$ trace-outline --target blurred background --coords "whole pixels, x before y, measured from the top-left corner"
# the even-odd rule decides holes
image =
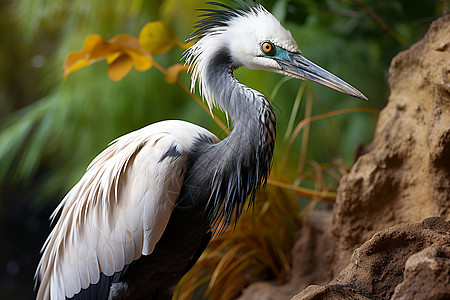
[[[149,21],[162,20],[183,41],[192,30],[197,14],[193,9],[203,7],[204,0],[118,0],[113,2],[101,0],[18,0],[14,1],[0,0],[0,54],[3,58],[0,63],[0,293],[4,299],[33,299],[33,277],[39,258],[39,252],[50,230],[49,215],[70,188],[79,180],[91,160],[115,138],[151,123],[165,119],[183,119],[207,128],[222,138],[227,136],[205,111],[177,85],[166,83],[163,75],[154,68],[144,72],[133,70],[121,81],[113,82],[107,77],[107,62],[97,63],[70,74],[67,80],[63,78],[63,62],[68,53],[81,48],[87,34],[96,33],[108,39],[120,33],[127,33],[138,36],[142,27]],[[371,101],[364,102],[312,83],[305,83],[262,71],[236,70],[235,75],[240,81],[265,94],[272,103],[277,116],[277,142],[272,177],[278,181],[318,190],[336,191],[339,179],[354,162],[357,152],[372,140],[378,112],[385,106],[389,93],[387,80],[390,61],[398,53],[422,38],[431,22],[449,11],[449,2],[442,0],[420,1],[394,0],[260,0],[262,4],[274,14],[292,33],[305,57],[324,67],[362,91]],[[165,68],[179,62],[183,49],[175,48],[168,53],[156,56],[155,60]],[[295,129],[301,119],[323,114],[322,120],[306,123],[299,135]],[[187,87],[190,83],[188,75],[183,73],[179,78]],[[304,206],[305,198],[294,194],[300,208]],[[215,117],[225,121],[223,113],[214,110]],[[232,5],[231,1],[220,1]]]

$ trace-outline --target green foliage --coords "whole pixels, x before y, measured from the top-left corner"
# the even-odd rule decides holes
[[[62,62],[69,52],[79,47],[88,33],[97,32],[105,36],[110,36],[129,27],[133,29],[136,36],[145,21],[156,17],[159,6],[138,1],[120,1],[107,7],[100,1],[53,2],[38,9],[40,3],[29,5],[28,1],[19,1],[15,10],[17,21],[21,20],[22,47],[30,47],[36,42],[39,46],[41,36],[55,34],[48,42],[55,51],[45,54],[47,44],[35,50],[37,55],[44,55],[46,63],[40,70],[42,76],[38,86],[47,91],[48,96],[8,116],[1,122],[0,141],[0,184],[2,188],[1,201],[14,195],[15,187],[25,187],[29,192],[30,202],[41,201],[58,201],[64,192],[68,190],[84,172],[90,160],[114,139],[123,134],[164,118],[184,118],[183,108],[192,106],[179,88],[160,89],[166,84],[163,77],[155,70],[144,73],[133,72],[120,83],[115,84],[105,77],[105,65],[93,66],[75,73],[65,82],[62,76]],[[181,51],[177,53],[160,57],[158,62],[165,64],[178,61]],[[60,16],[63,11],[71,13],[66,15]],[[5,102],[14,101],[5,98]]]

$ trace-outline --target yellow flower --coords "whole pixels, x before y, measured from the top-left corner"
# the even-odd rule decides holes
[[[139,71],[144,71],[150,69],[153,63],[153,60],[150,54],[142,48],[138,39],[132,35],[124,34],[118,35],[107,41],[97,34],[91,34],[86,37],[82,50],[71,52],[67,57],[64,64],[64,76],[66,77],[72,72],[100,60],[106,59],[109,65],[108,72],[108,76],[114,81],[119,81],[130,71],[133,66]]]

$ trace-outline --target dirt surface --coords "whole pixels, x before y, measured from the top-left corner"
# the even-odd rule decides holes
[[[450,299],[450,234],[450,121],[450,14],[434,22],[423,39],[393,59],[389,72],[390,97],[386,108],[381,112],[372,144],[368,148],[368,152],[360,157],[347,175],[342,178],[334,209],[310,215],[301,232],[299,241],[293,250],[294,261],[292,281],[282,286],[272,283],[258,283],[249,287],[239,299],[287,299],[297,291],[304,290],[293,299]]]
[[[434,217],[426,219],[421,223],[412,224],[410,223],[398,225],[378,233],[360,247],[355,250],[347,267],[343,269],[337,277],[325,286],[310,286],[292,299],[295,300],[350,299],[430,299],[450,299],[450,259],[449,255],[450,239],[450,224],[441,218]],[[404,277],[405,264],[408,266]]]

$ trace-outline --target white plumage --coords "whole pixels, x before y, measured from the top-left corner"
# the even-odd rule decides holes
[[[150,254],[165,229],[181,187],[188,164],[187,157],[183,153],[187,152],[193,142],[202,135],[208,137],[215,142],[219,141],[212,133],[198,126],[185,122],[172,120],[153,124],[119,138],[95,158],[82,178],[66,196],[53,214],[52,219],[61,211],[61,216],[43,247],[43,255],[38,267],[37,274],[43,275],[37,299],[61,299],[72,297],[83,289],[99,281],[100,272],[110,276],[141,256]],[[182,155],[164,157],[172,148]]]

